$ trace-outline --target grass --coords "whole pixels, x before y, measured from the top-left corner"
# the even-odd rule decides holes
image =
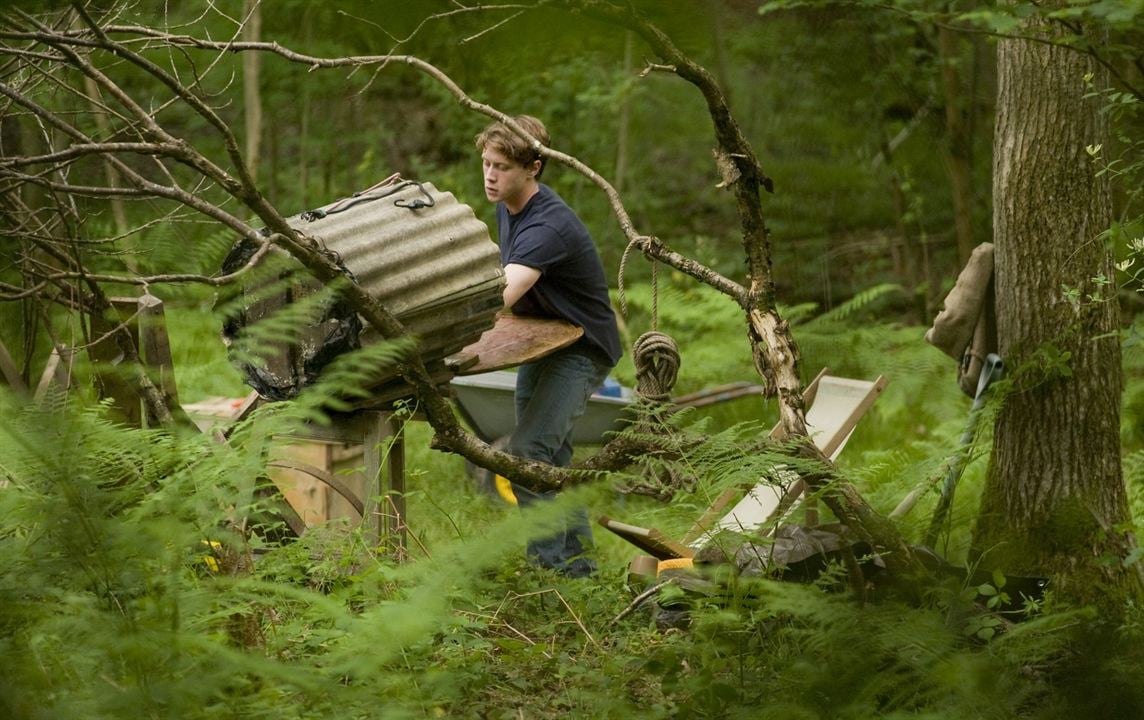
[[[431,428],[413,421],[405,428],[411,563],[395,564],[352,525],[335,524],[282,544],[254,539],[259,559],[250,567],[220,556],[221,573],[208,570],[198,537],[240,542],[229,523],[258,502],[253,483],[264,463],[264,440],[257,424],[244,428],[225,453],[205,437],[157,441],[153,436],[79,423],[76,452],[62,485],[55,471],[0,497],[11,529],[1,536],[0,597],[20,614],[1,616],[0,660],[20,670],[0,707],[12,717],[119,717],[129,705],[152,717],[783,717],[1064,717],[1085,707],[1083,693],[1068,684],[1069,667],[1102,677],[1120,709],[1139,708],[1136,619],[1101,641],[1083,615],[1052,612],[986,642],[976,639],[983,615],[963,586],[933,587],[921,608],[891,601],[863,604],[829,586],[727,578],[720,597],[684,596],[692,623],[685,632],[658,627],[646,608],[623,615],[637,589],[628,586],[627,563],[636,550],[603,529],[596,533],[599,574],[592,582],[571,581],[527,565],[522,549],[539,522],[481,492],[460,458],[430,449]],[[857,317],[823,319],[804,314],[795,326],[807,375],[824,365],[860,378],[884,373],[891,382],[843,452],[840,467],[878,511],[887,514],[914,485],[936,476],[962,429],[969,403],[955,388],[952,363],[923,344],[920,328],[892,326]],[[678,297],[686,313],[675,316],[661,303],[661,328],[670,330],[685,349],[679,392],[750,376],[738,317],[703,295]],[[566,493],[562,502],[681,535],[735,469],[696,461],[681,465],[695,483],[668,503],[617,492],[612,477]],[[167,308],[183,402],[246,392],[217,339],[218,318],[196,306]],[[711,434],[713,447],[732,451],[768,430],[774,419],[773,401],[750,399],[687,413],[683,430]],[[985,467],[984,445],[961,479],[947,549],[951,560],[962,558]],[[1125,467],[1139,512],[1140,449],[1136,443],[1141,358],[1126,352]],[[38,519],[76,502],[75,518],[89,517],[93,502],[132,510],[106,513],[88,530],[107,538],[92,547],[80,522],[53,530]],[[925,531],[935,495],[930,492],[901,525],[914,541]],[[138,492],[99,478],[130,470],[149,484]],[[16,463],[35,448],[6,449],[6,471],[24,479]],[[104,593],[91,585],[91,568],[111,568]],[[637,286],[631,326],[640,326],[641,292]],[[37,715],[29,692],[46,699]]]

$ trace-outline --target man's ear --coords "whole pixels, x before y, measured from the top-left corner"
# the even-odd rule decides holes
[[[531,168],[530,175],[535,178],[541,171],[542,161],[539,159],[533,161]]]

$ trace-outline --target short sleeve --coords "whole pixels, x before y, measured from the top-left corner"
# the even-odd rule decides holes
[[[548,225],[542,224],[535,224],[522,229],[517,236],[505,264],[514,263],[537,269],[544,272],[566,260],[569,254],[567,244],[561,235]]]

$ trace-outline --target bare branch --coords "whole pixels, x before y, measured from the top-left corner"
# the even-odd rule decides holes
[[[114,26],[106,28],[107,36],[122,34],[146,36],[180,46],[219,51],[241,52],[252,51],[269,52],[291,61],[307,65],[312,69],[348,67],[355,68],[395,63],[407,65],[429,76],[443,86],[464,107],[502,122],[519,134],[535,142],[509,115],[473,99],[445,73],[435,66],[419,58],[401,55],[357,56],[329,58],[308,55],[284,47],[275,42],[211,41],[184,35],[172,35],[150,28],[138,26]],[[576,158],[536,143],[537,152],[573,169],[587,178],[604,192],[623,233],[630,242],[635,241],[644,253],[705,283],[710,284],[742,305],[743,289],[735,283],[693,260],[687,260],[661,242],[646,242],[643,235],[637,232],[616,191],[604,178]]]
[[[496,30],[498,28],[524,14],[527,10],[522,10],[477,33],[462,39],[458,43],[460,46],[466,44]]]
[[[639,74],[640,78],[645,78],[653,72],[663,72],[671,74],[676,74],[679,70],[673,65],[667,65],[647,62],[644,69]]]
[[[116,143],[112,142],[102,143],[93,142],[74,144],[63,150],[42,155],[6,157],[0,159],[0,167],[19,167],[68,161],[90,156],[100,156],[118,153],[129,153],[143,155],[155,155],[171,157],[174,153],[171,147],[153,143]]]

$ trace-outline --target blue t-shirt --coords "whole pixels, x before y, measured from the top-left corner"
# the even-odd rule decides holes
[[[609,300],[608,289],[600,257],[587,229],[567,204],[548,186],[540,183],[539,190],[517,215],[511,215],[502,202],[497,207],[498,234],[502,265],[514,263],[542,271],[540,278],[512,307],[514,314],[561,318],[585,329],[582,341],[600,353],[614,366],[622,354],[616,319]]]

